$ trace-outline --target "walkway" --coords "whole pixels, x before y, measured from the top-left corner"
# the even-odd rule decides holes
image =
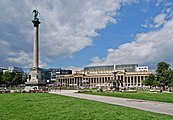
[[[52,91],[48,93],[58,94],[66,96],[74,97],[79,98],[91,100],[96,101],[112,104],[124,106],[134,108],[143,110],[148,111],[159,113],[165,114],[173,116],[173,104],[169,103],[154,102],[142,100],[130,99],[124,98],[112,97],[104,96],[92,95],[76,93],[74,93],[78,91],[72,90],[64,90],[60,91]]]

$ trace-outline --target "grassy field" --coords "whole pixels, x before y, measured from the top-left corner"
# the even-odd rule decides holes
[[[101,95],[106,96],[110,96],[117,97],[126,98],[139,99],[144,100],[155,101],[162,102],[173,103],[173,93],[151,93],[144,91],[140,91],[136,93],[124,93],[120,92],[114,93],[110,92],[112,93],[104,92],[85,92],[85,94]]]
[[[118,106],[102,103],[91,101],[74,98],[51,94],[45,93],[15,93],[11,94],[0,94],[0,120],[173,120],[173,116],[169,116],[140,110],[124,107]]]

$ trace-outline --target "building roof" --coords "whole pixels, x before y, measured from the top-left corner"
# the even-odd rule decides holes
[[[107,65],[103,66],[92,66],[86,67],[85,66],[84,71],[92,70],[91,71],[104,70],[114,70],[114,65]]]

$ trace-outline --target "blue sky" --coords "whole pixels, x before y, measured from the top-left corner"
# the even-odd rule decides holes
[[[77,70],[86,66],[95,65],[125,64],[129,64],[133,63],[141,65],[148,65],[150,69],[154,69],[159,61],[165,61],[172,65],[173,63],[173,1],[171,0],[92,0],[83,0],[82,4],[79,0],[58,0],[60,1],[53,0],[51,1],[47,0],[43,1],[25,0],[17,1],[19,0],[0,0],[0,12],[1,16],[0,23],[1,26],[0,31],[0,66],[9,66],[32,67],[33,31],[33,26],[31,20],[33,19],[32,10],[37,8],[41,14],[39,17],[41,22],[40,29],[40,67],[59,67]]]

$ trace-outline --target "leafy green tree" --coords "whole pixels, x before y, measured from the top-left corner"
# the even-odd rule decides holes
[[[2,81],[0,81],[0,85],[2,83],[7,85],[8,86],[13,85],[22,84],[26,81],[23,81],[22,76],[22,74],[18,73],[10,72],[8,71],[2,74]]]
[[[157,75],[162,75],[165,70],[169,70],[169,66],[170,66],[168,63],[164,62],[159,62],[157,66],[157,67],[156,71]]]
[[[156,80],[156,76],[154,74],[151,74],[145,79],[144,83],[146,86],[150,86],[150,89],[152,85],[153,87],[153,81]]]
[[[12,81],[12,83],[13,85],[22,84],[22,75],[18,73],[16,73],[13,78]]]
[[[12,84],[13,82],[14,73],[11,73],[7,71],[8,72],[3,73],[2,78],[3,82],[8,86]]]
[[[156,78],[153,82],[153,87],[159,86],[160,84],[160,83]]]
[[[157,78],[156,84],[157,83],[159,83],[159,87],[160,86],[164,87],[162,88],[165,89],[165,86],[168,86],[170,82],[170,81],[172,78],[172,71],[169,67],[171,66],[167,63],[165,62],[159,62],[157,66],[156,72]]]
[[[3,82],[2,77],[2,72],[0,72],[0,84],[4,83]]]
[[[168,79],[167,84],[167,86],[172,87],[173,79],[173,70],[170,70],[169,75],[167,79]]]
[[[170,87],[173,87],[173,80],[170,84]]]
[[[170,81],[172,76],[171,77],[171,72],[173,71],[170,70],[167,70],[163,71],[161,75],[158,75],[158,79],[159,79],[161,87],[162,86],[168,86],[169,82]]]

